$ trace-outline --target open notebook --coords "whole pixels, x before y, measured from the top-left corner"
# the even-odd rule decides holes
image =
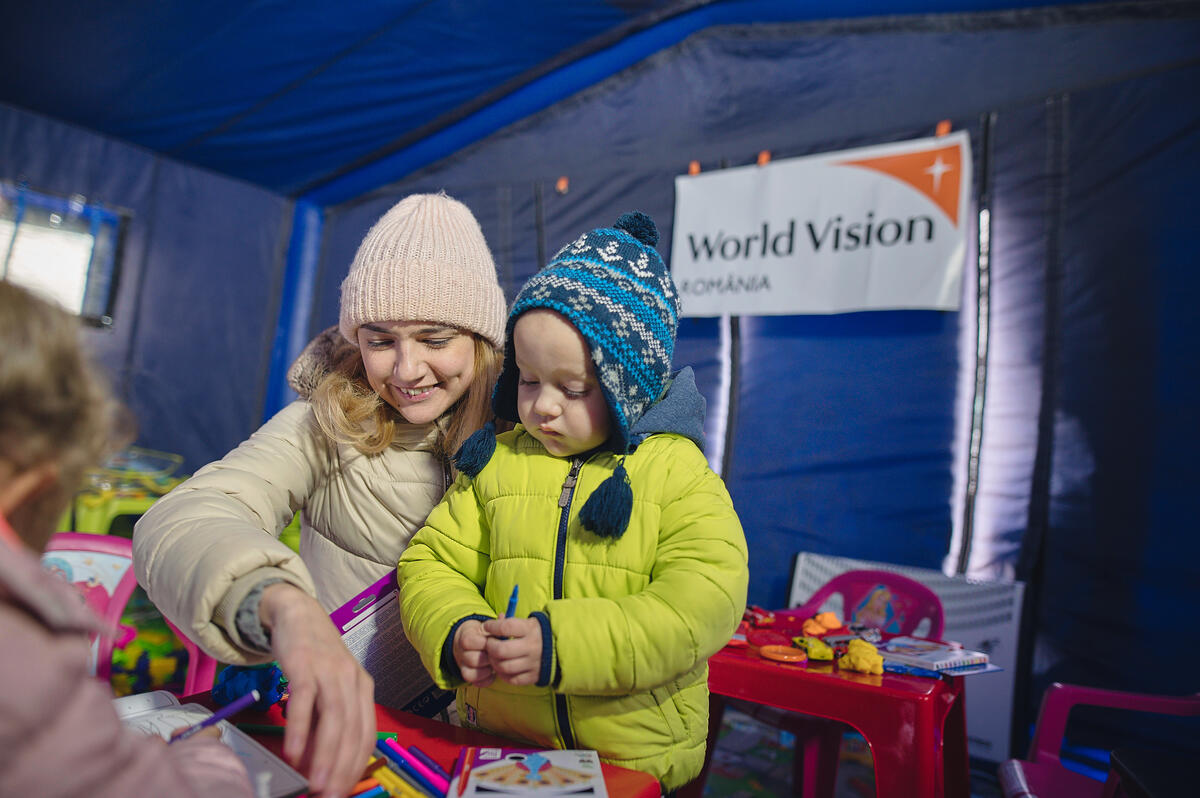
[[[237,754],[244,764],[257,795],[272,798],[290,798],[301,794],[308,788],[305,779],[285,762],[228,721],[221,721],[216,725],[221,731],[221,740]],[[196,703],[182,704],[169,692],[161,690],[117,698],[112,702],[123,725],[136,731],[168,739],[175,729],[192,725],[214,714],[207,708]]]

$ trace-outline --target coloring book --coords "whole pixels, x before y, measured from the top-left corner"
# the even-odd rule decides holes
[[[988,655],[984,652],[969,650],[942,642],[905,636],[898,636],[885,641],[879,648],[879,652],[885,660],[926,669],[941,671],[988,664]]]
[[[126,727],[145,734],[161,736],[166,741],[175,729],[190,726],[212,715],[212,711],[201,705],[193,703],[181,705],[176,697],[168,691],[161,690],[117,698],[113,702],[117,714]],[[281,759],[228,721],[220,721],[216,727],[221,729],[221,741],[234,750],[245,766],[251,783],[261,795],[266,795],[270,798],[288,798],[302,794],[308,788],[305,779]]]
[[[589,796],[593,798],[608,798],[598,753],[593,750],[552,750],[517,748],[464,747],[455,766],[447,797],[480,798],[484,796]]]

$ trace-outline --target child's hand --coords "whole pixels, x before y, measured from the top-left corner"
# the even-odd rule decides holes
[[[468,620],[461,624],[456,631],[453,646],[453,654],[464,680],[469,683],[481,687],[485,687],[491,684],[495,677],[495,673],[491,664],[487,650],[488,636],[479,620]]]
[[[191,738],[202,738],[206,737],[218,740],[221,740],[221,730],[217,724],[203,729],[193,734]],[[184,726],[174,729],[170,735],[169,741],[173,741],[181,734],[187,731],[190,727]]]
[[[540,671],[543,643],[540,623],[534,618],[502,618],[485,622],[481,626],[489,635],[486,646],[487,655],[496,675],[512,685],[536,685]]]

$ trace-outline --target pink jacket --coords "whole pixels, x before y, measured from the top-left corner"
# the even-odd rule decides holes
[[[159,739],[126,730],[115,715],[110,687],[87,673],[88,645],[86,632],[103,629],[103,624],[64,581],[43,570],[37,557],[20,543],[5,520],[0,516],[0,796],[38,796],[42,798],[77,796],[177,796],[251,798],[253,793],[241,762],[231,749],[215,739],[193,738],[168,747]]]

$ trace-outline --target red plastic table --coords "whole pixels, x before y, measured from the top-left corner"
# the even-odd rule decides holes
[[[397,742],[403,745],[416,745],[450,773],[453,768],[461,747],[467,745],[513,746],[518,745],[510,740],[466,729],[397,710],[392,710],[376,705],[377,731],[397,733]],[[647,773],[602,763],[602,768],[608,793],[615,798],[660,798],[661,792],[658,781]],[[281,725],[286,723],[280,707],[276,705],[264,713],[242,712],[233,720],[238,723]],[[282,755],[283,735],[252,734],[262,745],[278,755]],[[209,694],[200,694],[187,698],[183,702],[194,701],[213,707]]]
[[[862,735],[872,750],[878,798],[967,798],[970,793],[962,677],[925,678],[890,674],[871,675],[839,670],[830,663],[810,663],[800,667],[760,658],[755,649],[727,647],[709,659],[709,692],[847,723]]]

